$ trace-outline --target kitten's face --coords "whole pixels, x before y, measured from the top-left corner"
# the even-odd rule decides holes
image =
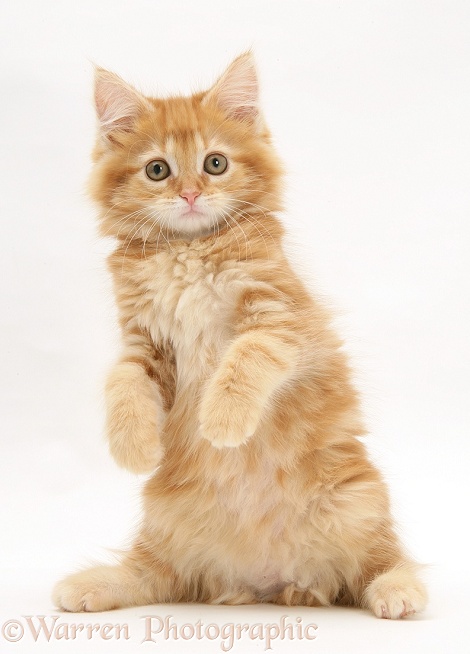
[[[210,91],[192,96],[158,100],[143,97],[112,73],[98,70],[95,94],[100,130],[95,155],[96,164],[91,183],[92,194],[105,210],[102,215],[101,232],[127,240],[138,239],[148,242],[156,240],[162,232],[167,239],[200,237],[227,227],[242,226],[243,222],[261,220],[265,213],[279,209],[279,187],[280,169],[259,113],[256,76],[250,55],[241,55]]]

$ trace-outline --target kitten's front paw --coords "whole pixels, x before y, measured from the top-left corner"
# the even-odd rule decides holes
[[[123,362],[115,366],[108,378],[106,389],[107,411],[107,433],[110,451],[113,457],[119,465],[135,473],[147,473],[153,471],[158,465],[162,457],[162,449],[158,433],[158,424],[159,414],[163,413],[157,385],[148,376],[141,366],[135,363]]]
[[[217,448],[232,447],[237,447],[243,444],[253,435],[257,428],[261,416],[261,412],[254,402],[241,397],[234,393],[230,394],[226,392],[217,393],[209,389],[202,401],[199,419],[201,435]]]

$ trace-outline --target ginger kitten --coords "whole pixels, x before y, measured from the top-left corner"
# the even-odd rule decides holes
[[[238,57],[210,90],[188,97],[146,98],[115,75],[100,68],[96,72],[95,98],[99,127],[90,192],[100,207],[100,233],[116,237],[116,248],[109,258],[122,330],[122,352],[107,381],[107,434],[111,453],[120,465],[136,473],[151,473],[143,494],[144,516],[132,547],[115,566],[100,565],[68,577],[55,587],[54,603],[67,611],[93,611],[164,602],[199,602],[237,604],[262,602],[315,606],[336,603],[365,606],[382,618],[400,618],[425,608],[426,592],[394,531],[386,486],[357,437],[364,433],[356,394],[340,341],[331,328],[329,312],[311,296],[289,265],[282,248],[283,229],[275,213],[281,209],[280,186],[282,171],[258,106],[258,82],[251,53]]]

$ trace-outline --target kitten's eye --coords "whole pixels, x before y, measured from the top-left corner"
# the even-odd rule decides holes
[[[169,176],[171,172],[169,167],[167,163],[163,160],[155,160],[148,163],[146,167],[146,173],[149,178],[155,181],[161,181],[165,179]]]
[[[212,175],[219,175],[225,172],[227,168],[228,164],[226,157],[220,154],[212,154],[207,156],[204,162],[204,170],[208,173]]]

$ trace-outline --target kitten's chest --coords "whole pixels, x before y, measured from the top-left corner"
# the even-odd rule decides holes
[[[212,262],[187,249],[180,252],[170,253],[160,253],[153,259],[144,261],[137,265],[134,278],[136,283],[136,308],[138,323],[150,333],[155,343],[165,342],[171,344],[176,356],[178,372],[189,378],[199,375],[204,368],[211,366],[232,337],[237,300],[246,281],[246,276],[235,263],[218,269]]]

